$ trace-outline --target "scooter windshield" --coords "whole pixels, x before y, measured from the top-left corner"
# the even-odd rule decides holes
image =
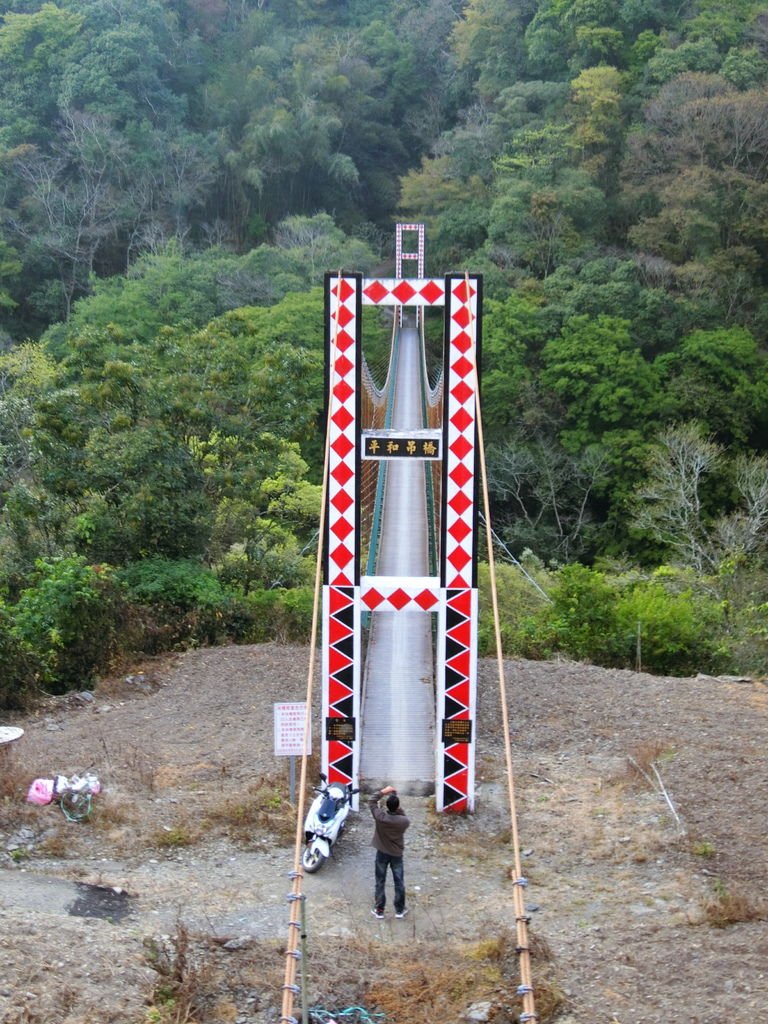
[[[331,820],[334,816],[336,812],[336,802],[330,793],[325,795],[320,807],[318,814],[319,819],[324,822]]]

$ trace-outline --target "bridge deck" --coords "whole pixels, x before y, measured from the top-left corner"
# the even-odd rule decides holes
[[[364,679],[360,775],[367,788],[391,783],[404,793],[432,793],[434,786],[434,674],[431,614],[419,611],[374,611],[372,617]],[[376,574],[380,576],[428,576],[428,531],[424,462],[417,460],[393,460],[388,462],[382,518],[382,526]],[[423,428],[421,398],[422,355],[418,330],[406,327],[401,331],[392,425],[396,429],[416,429]]]

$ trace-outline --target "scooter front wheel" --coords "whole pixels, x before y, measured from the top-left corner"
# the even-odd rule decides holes
[[[316,848],[308,846],[304,850],[302,857],[302,863],[304,868],[307,873],[315,873],[321,868],[326,859],[325,855]]]

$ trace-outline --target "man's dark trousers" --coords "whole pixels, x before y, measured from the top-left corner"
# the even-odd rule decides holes
[[[394,898],[395,912],[400,913],[405,909],[404,865],[402,856],[393,856],[377,850],[375,862],[375,906],[377,910],[384,910],[386,900],[385,893],[385,885],[388,866],[392,871],[395,894]]]

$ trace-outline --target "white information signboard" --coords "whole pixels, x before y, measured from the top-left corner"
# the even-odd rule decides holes
[[[305,727],[306,703],[301,701],[294,703],[277,703],[273,704],[274,712],[274,756],[301,756],[304,752],[303,746]],[[312,754],[311,728],[307,736],[307,756]]]

